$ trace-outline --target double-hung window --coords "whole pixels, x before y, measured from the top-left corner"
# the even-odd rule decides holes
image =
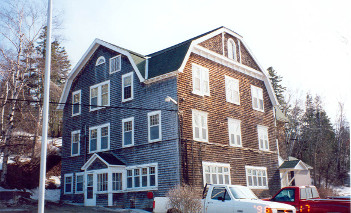
[[[110,102],[110,87],[109,89],[110,82],[108,81],[106,81],[99,84],[91,86],[90,89],[90,111],[92,111],[100,109],[104,107],[105,106],[109,106]]]
[[[232,119],[233,118],[228,118],[228,125],[229,139],[229,143],[231,146],[235,146],[240,147],[242,146],[241,137],[241,124],[240,120]]]
[[[75,192],[76,194],[81,193],[83,193],[84,181],[84,173],[76,173],[76,185]]]
[[[193,139],[199,141],[208,142],[208,130],[207,119],[208,113],[206,112],[201,111],[193,109],[192,112],[192,117],[193,135]]]
[[[104,151],[109,149],[110,145],[109,140],[110,142],[110,129],[109,131],[110,126],[109,124],[105,124],[95,127],[90,127],[89,130],[89,150],[90,154],[92,152]]]
[[[65,174],[64,177],[64,194],[72,194],[73,192],[73,174],[71,173],[69,174]]]
[[[112,173],[112,190],[115,191],[122,190],[122,173]]]
[[[230,165],[228,164],[218,163],[206,162],[202,162],[203,164],[203,176],[204,184],[208,183],[209,184],[230,184]]]
[[[261,150],[268,151],[269,149],[268,132],[268,127],[263,126],[259,125],[257,127],[258,136],[259,148]]]
[[[123,133],[122,139],[123,147],[127,147],[135,145],[134,144],[134,117],[130,117],[132,118],[127,118],[122,120],[122,135]]]
[[[251,86],[252,103],[253,109],[264,112],[263,92],[263,89],[252,85]]]
[[[240,105],[240,101],[239,84],[239,80],[234,78],[228,77],[230,76],[225,76],[225,83],[226,97],[226,101],[232,103],[239,105]]]
[[[207,95],[205,96],[210,96],[209,81],[209,69],[193,63],[192,66],[192,73],[193,89],[193,93],[201,96]]]
[[[156,111],[148,113],[148,141],[150,142],[154,142],[162,140],[161,121],[161,111]]]
[[[76,130],[78,131],[73,131],[71,134],[71,156],[76,156],[80,154],[80,130]]]
[[[143,165],[132,167],[127,168],[127,189],[135,189],[152,188],[157,187],[157,164],[151,164],[149,165]]]
[[[100,192],[104,192],[108,190],[108,173],[100,173],[98,174],[97,175],[97,191]]]
[[[259,167],[249,166],[245,166],[246,171],[246,175],[247,185],[249,188],[260,189],[268,189],[267,178],[267,168],[265,167]]]
[[[116,56],[110,59],[110,74],[114,73],[121,70],[121,55],[117,55],[119,56]]]
[[[80,115],[81,111],[81,90],[77,91],[76,91],[72,93],[72,116]]]
[[[133,99],[133,72],[130,73],[122,75],[122,102],[125,102]]]

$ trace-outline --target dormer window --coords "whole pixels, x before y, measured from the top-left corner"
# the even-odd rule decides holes
[[[232,59],[236,61],[237,61],[236,46],[236,45],[233,39],[229,39],[227,43],[228,47],[228,58]]]
[[[106,60],[105,59],[103,56],[101,56],[97,59],[96,64],[96,66],[100,65],[104,63],[105,63]]]

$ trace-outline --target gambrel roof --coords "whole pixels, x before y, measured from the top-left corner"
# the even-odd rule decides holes
[[[151,83],[163,78],[173,76],[180,72],[182,72],[189,57],[192,52],[204,54],[217,62],[229,67],[264,81],[266,87],[271,101],[274,107],[279,104],[274,93],[273,89],[266,72],[258,62],[240,35],[229,29],[224,27],[220,27],[203,34],[162,50],[148,55],[142,55],[98,39],[95,40],[77,64],[69,75],[60,100],[60,103],[65,103],[67,99],[72,83],[74,79],[82,69],[99,46],[103,46],[127,56],[135,71],[138,77],[140,82]],[[243,64],[234,61],[222,55],[213,52],[199,45],[202,42],[223,33],[227,33],[237,38],[242,43],[258,66],[260,70],[256,70]],[[63,109],[64,105],[59,105],[57,109]]]

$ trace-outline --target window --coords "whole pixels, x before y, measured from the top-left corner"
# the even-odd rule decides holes
[[[231,146],[235,146],[240,147],[242,146],[241,137],[241,124],[240,120],[232,119],[233,118],[228,118],[228,125],[229,139],[229,143]]]
[[[84,178],[84,173],[76,173],[76,188],[75,190],[76,194],[81,193],[83,193],[83,187],[84,185],[83,182],[84,184],[83,180],[84,182],[83,176]]]
[[[193,93],[202,96],[206,95],[208,96],[210,95],[209,84],[209,71],[207,68],[200,66],[196,64],[192,64],[192,71],[193,89]]]
[[[73,131],[71,134],[71,156],[76,156],[80,154],[80,130],[76,130],[78,131]]]
[[[259,125],[257,127],[258,136],[259,148],[261,150],[268,151],[269,149],[268,132],[268,127],[263,126]]]
[[[157,165],[155,164],[152,164],[148,165],[143,165],[135,167],[131,167],[127,168],[127,188],[132,189],[141,188],[139,189],[148,188],[153,188],[157,186],[156,173],[157,169]]]
[[[112,74],[113,73],[121,70],[121,55],[119,55],[110,59],[110,74]]]
[[[105,63],[106,60],[105,59],[103,56],[101,56],[97,59],[95,67],[96,66],[100,65],[104,63]]]
[[[207,119],[208,113],[206,112],[195,110],[193,108],[192,112],[192,116],[193,134],[193,139],[199,141],[208,142],[208,132]]]
[[[103,108],[103,106],[109,106],[110,99],[109,98],[109,81],[106,81],[101,83],[90,87],[90,111],[98,110],[99,109]]]
[[[122,135],[123,133],[122,139],[123,145],[121,146],[126,147],[133,146],[134,144],[134,117],[130,117],[132,118],[123,119],[122,122]]]
[[[237,61],[236,50],[236,45],[233,39],[229,39],[227,43],[228,49],[228,58],[233,59],[236,61]]]
[[[73,174],[65,174],[64,177],[64,193],[67,194],[72,194],[73,190]]]
[[[162,137],[161,134],[161,111],[154,111],[156,112],[152,112],[148,113],[148,138],[149,142],[151,142],[160,141]]]
[[[263,96],[263,92],[262,88],[256,87],[251,85],[251,86],[252,103],[253,109],[264,112]]]
[[[125,102],[133,99],[133,72],[126,74],[122,76],[122,102]]]
[[[261,167],[245,166],[246,172],[247,185],[249,188],[262,189],[268,189],[267,180],[267,171],[266,167]]]
[[[230,165],[228,164],[217,163],[203,162],[203,174],[204,184],[208,183],[209,184],[230,184]]]
[[[116,191],[118,190],[122,190],[122,173],[112,173],[112,188],[113,186],[112,190]]]
[[[108,173],[100,173],[102,174],[97,174],[97,191],[100,192],[107,191],[108,187]]]
[[[231,200],[231,199],[228,192],[226,191],[225,187],[214,187],[212,191],[211,198],[211,199],[216,200]]]
[[[108,150],[109,148],[110,142],[109,144],[110,139],[109,128],[109,124],[105,124],[103,125],[89,128],[89,153],[94,152]]]
[[[226,101],[232,103],[240,105],[240,100],[239,85],[239,81],[238,79],[230,78],[232,77],[225,76],[225,81],[226,97]]]
[[[72,116],[80,115],[81,111],[81,90],[77,91],[76,91],[72,93]]]
[[[279,194],[278,194],[274,197],[274,201],[290,202],[294,202],[295,200],[295,189],[285,189],[281,191],[280,190]]]

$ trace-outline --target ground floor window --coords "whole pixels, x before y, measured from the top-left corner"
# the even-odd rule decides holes
[[[78,193],[82,193],[83,191],[83,187],[84,173],[76,173],[76,187],[75,192]]]
[[[219,163],[207,162],[203,162],[203,176],[204,184],[208,183],[209,184],[230,184],[230,166],[229,164]]]
[[[127,188],[133,189],[144,188],[149,188],[156,187],[157,185],[156,175],[157,171],[157,164],[151,164],[149,165],[143,165],[132,167],[127,168]]]
[[[70,174],[65,174],[64,177],[64,193],[67,194],[72,194],[73,190],[73,175],[72,173]]]
[[[116,191],[117,190],[122,190],[122,173],[112,173],[112,190]]]
[[[247,186],[251,188],[262,189],[268,189],[267,179],[267,168],[265,167],[259,167],[249,166],[245,166],[246,172],[246,174]]]
[[[100,173],[102,174],[97,174],[97,191],[101,192],[103,191],[107,191],[108,187],[108,173]]]

